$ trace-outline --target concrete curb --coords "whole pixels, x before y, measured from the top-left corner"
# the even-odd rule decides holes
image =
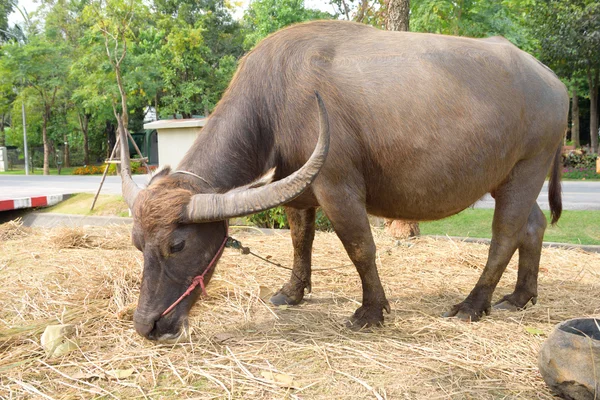
[[[23,225],[30,227],[35,227],[50,228],[62,226],[74,227],[77,226],[104,226],[118,224],[130,224],[133,222],[132,218],[119,217],[74,215],[55,213],[30,212],[22,217]]]
[[[61,226],[104,226],[116,224],[130,224],[133,222],[132,218],[120,217],[89,216],[52,213],[47,213],[31,212],[23,217],[23,225],[30,227],[40,227],[49,228]],[[583,245],[549,242],[543,242],[543,247],[548,248],[571,249],[576,249],[591,252],[600,253],[600,245]],[[436,235],[423,235],[423,237],[430,237],[435,239],[444,240],[460,241],[469,243],[490,244],[492,240],[482,238],[460,237]],[[238,228],[253,231],[259,231],[264,234],[269,235],[286,233],[290,230],[284,229],[278,229],[258,228],[250,226],[247,227],[237,226]]]
[[[70,197],[72,194],[59,194],[55,195],[40,196],[19,198],[12,199],[0,200],[0,211],[7,211],[19,209],[39,207],[45,207],[54,205]]]
[[[563,243],[549,242],[543,242],[543,247],[546,248],[571,249],[577,249],[585,251],[590,252],[600,253],[600,245],[583,245]],[[491,243],[491,239],[480,238],[460,237],[449,236],[435,235],[422,235],[425,237],[429,237],[437,239],[457,241],[461,241],[470,243],[489,244]]]

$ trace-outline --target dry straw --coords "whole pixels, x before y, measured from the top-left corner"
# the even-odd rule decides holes
[[[2,225],[0,251],[0,398],[50,398],[54,399],[101,398],[216,398],[257,399],[303,398],[312,399],[439,399],[552,398],[536,368],[536,356],[542,342],[556,323],[568,318],[600,314],[600,255],[573,250],[543,249],[538,305],[520,313],[495,313],[474,325],[439,317],[443,312],[466,296],[478,278],[489,251],[486,245],[423,238],[399,244],[379,231],[375,232],[379,252],[377,260],[382,281],[393,310],[386,318],[386,326],[369,333],[347,331],[342,323],[359,305],[361,294],[359,279],[335,234],[317,233],[313,260],[315,268],[341,267],[317,272],[313,274],[313,292],[301,306],[272,308],[263,301],[287,279],[289,272],[227,249],[208,288],[209,296],[192,309],[188,341],[175,345],[155,345],[136,335],[130,318],[138,295],[143,261],[140,253],[130,245],[129,231],[122,227],[48,230],[35,230],[23,235],[22,227]],[[47,359],[38,339],[46,325],[62,323],[76,324],[80,349],[60,358]],[[246,246],[287,266],[291,263],[292,248],[289,234],[263,235],[234,231]],[[495,299],[510,292],[516,278],[516,255],[498,288]]]

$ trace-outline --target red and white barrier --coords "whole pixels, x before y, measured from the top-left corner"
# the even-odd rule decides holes
[[[0,211],[5,211],[24,208],[45,207],[54,205],[66,199],[71,196],[68,194],[59,194],[57,195],[40,196],[12,199],[4,200],[0,200]]]

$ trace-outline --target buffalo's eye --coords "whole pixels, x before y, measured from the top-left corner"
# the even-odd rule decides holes
[[[183,240],[170,245],[170,252],[171,254],[179,252],[185,247],[185,241]]]

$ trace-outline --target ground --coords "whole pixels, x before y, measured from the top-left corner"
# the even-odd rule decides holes
[[[334,233],[317,233],[314,254],[314,270],[313,291],[300,306],[274,308],[262,301],[287,280],[289,272],[233,250],[227,249],[208,288],[209,297],[198,302],[192,310],[189,339],[177,345],[156,345],[136,335],[130,318],[138,295],[142,261],[141,254],[131,246],[127,227],[41,230],[30,230],[7,224],[0,226],[0,270],[3,278],[0,292],[0,398],[203,398],[418,399],[494,399],[501,398],[552,399],[537,369],[537,352],[554,325],[566,319],[599,314],[600,255],[573,250],[543,249],[538,305],[517,313],[495,312],[478,323],[470,324],[439,316],[467,295],[480,274],[489,250],[486,245],[425,238],[398,243],[377,229],[378,267],[392,310],[383,328],[368,332],[351,332],[342,325],[358,306],[361,296],[359,279]],[[76,324],[79,349],[61,358],[47,358],[38,342],[46,324],[69,323]],[[290,266],[292,250],[289,234],[265,235],[233,229],[234,236],[258,253]],[[496,291],[495,300],[511,291],[516,278],[516,255]],[[113,378],[115,369],[123,373],[123,379]]]

